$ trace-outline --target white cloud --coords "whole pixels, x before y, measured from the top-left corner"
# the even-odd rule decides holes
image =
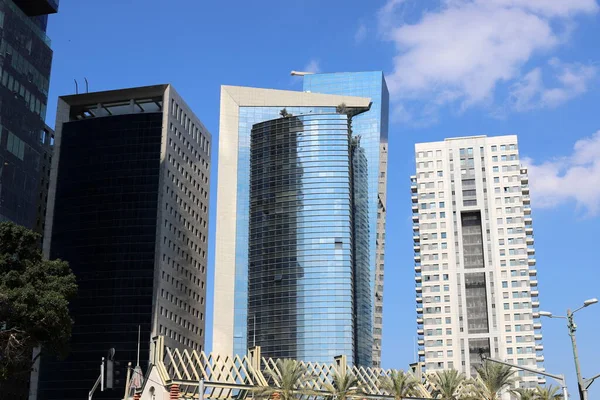
[[[363,42],[367,35],[367,27],[364,23],[360,23],[360,24],[355,34],[354,38],[355,44],[359,44]]]
[[[579,140],[575,143],[572,154],[538,164],[530,159],[523,159],[524,163],[528,168],[530,180],[531,192],[536,207],[551,208],[571,201],[575,201],[579,209],[589,216],[597,216],[600,212],[600,130],[590,137]]]
[[[556,58],[552,58],[549,63],[554,73],[557,84],[555,87],[546,87],[542,78],[542,71],[540,67],[535,68],[528,73],[520,80],[513,84],[510,90],[510,103],[511,108],[517,111],[525,111],[533,109],[546,108],[553,108],[573,98],[586,92],[590,83],[597,74],[597,67],[590,65],[585,65],[577,63],[568,64],[562,62]]]
[[[441,6],[436,10],[425,12],[416,23],[406,24],[397,12],[405,7],[406,0],[390,0],[379,10],[379,25],[384,38],[396,44],[397,54],[393,61],[393,71],[387,78],[389,88],[396,101],[423,100],[439,105],[458,103],[462,109],[475,104],[485,104],[493,101],[494,91],[499,83],[511,83],[520,76],[522,67],[535,56],[546,54],[564,41],[563,34],[572,23],[575,15],[596,13],[599,8],[595,0],[441,0]],[[547,104],[557,104],[580,93],[581,89],[555,92],[551,88],[545,95]],[[557,79],[574,77],[576,81],[583,71],[574,69],[575,64],[561,66],[564,73]],[[533,69],[521,83],[524,87],[515,87],[516,90],[533,90],[525,85],[542,82]],[[565,82],[564,86],[574,87],[577,82]]]
[[[321,72],[320,64],[318,60],[314,59],[312,59],[305,65],[302,71],[305,72],[317,73]]]

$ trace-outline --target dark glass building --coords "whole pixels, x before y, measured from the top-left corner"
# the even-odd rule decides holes
[[[64,361],[42,356],[37,396],[40,400],[85,398],[98,376],[100,361],[112,347],[116,350],[115,359],[120,362],[115,390],[95,393],[95,398],[118,399],[123,398],[127,363],[137,361],[138,331],[141,335],[140,365],[145,372],[148,365],[151,337],[161,334],[166,336],[165,343],[172,348],[201,350],[204,346],[204,328],[209,175],[210,157],[210,134],[169,84],[147,87],[60,97],[57,118],[56,149],[49,195],[49,209],[45,235],[44,250],[47,257],[68,260],[80,286],[78,296],[71,304],[71,314],[74,322],[70,353]]]
[[[52,58],[52,52],[49,39],[46,35],[47,15],[57,12],[58,2],[50,0],[0,0],[0,30],[1,34],[0,53],[0,220],[9,220],[31,229],[42,231],[43,225],[46,193],[48,189],[48,170],[43,170],[51,155],[51,136],[45,128],[45,117]]]

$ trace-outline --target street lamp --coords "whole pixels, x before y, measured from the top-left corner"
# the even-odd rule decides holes
[[[556,316],[549,312],[544,311],[540,311],[539,315],[544,317],[566,319],[570,337],[571,339],[576,370],[580,400],[588,400],[588,388],[599,375],[589,379],[583,379],[581,375],[580,367],[577,348],[575,334],[577,327],[574,321],[574,314],[584,308],[599,302],[597,298],[592,298],[585,301],[582,306],[573,311],[570,309],[567,310],[567,316]]]

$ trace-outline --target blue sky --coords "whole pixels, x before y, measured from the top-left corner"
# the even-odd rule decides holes
[[[383,366],[403,368],[414,359],[415,314],[409,176],[414,172],[413,147],[415,142],[440,140],[452,136],[518,134],[522,158],[529,165],[541,308],[559,314],[591,297],[600,297],[597,248],[600,229],[600,119],[598,115],[600,66],[600,6],[593,0],[401,0],[379,1],[337,0],[204,2],[195,0],[110,0],[102,1],[63,1],[59,14],[50,17],[48,33],[55,49],[47,121],[53,125],[57,96],[75,93],[74,78],[82,89],[85,76],[92,91],[171,82],[213,134],[213,155],[218,142],[219,86],[225,84],[300,90],[302,82],[289,76],[290,69],[329,72],[343,71],[384,70],[391,93],[390,151],[383,347]],[[551,372],[567,374],[573,398],[577,395],[570,343],[562,320],[543,320],[546,369]],[[596,333],[600,326],[600,304],[583,310],[577,315],[580,355],[584,377],[600,373],[600,351]],[[215,213],[217,157],[213,158],[211,216]],[[590,398],[600,397],[600,382],[590,393]],[[214,250],[214,221],[212,217],[210,244]],[[212,252],[208,287],[212,290]]]

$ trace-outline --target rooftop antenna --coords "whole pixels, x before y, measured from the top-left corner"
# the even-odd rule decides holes
[[[141,327],[142,326],[138,325],[138,334],[137,351],[137,362],[136,366],[139,366],[140,354],[140,343]]]
[[[86,86],[86,93],[89,93],[89,84],[87,78],[84,77],[85,82]]]
[[[74,79],[76,91],[76,94],[78,94],[78,81],[77,83],[76,79]]]

